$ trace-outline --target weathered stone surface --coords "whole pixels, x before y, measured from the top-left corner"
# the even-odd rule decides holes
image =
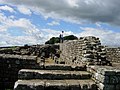
[[[82,80],[77,82],[81,83],[80,84],[81,90],[98,90],[96,84],[91,80]]]
[[[113,85],[105,84],[105,85],[101,83],[98,84],[100,85],[98,85],[100,89],[101,90],[116,90],[115,87],[115,85]]]
[[[61,80],[53,80],[51,81],[49,80],[45,82],[45,88],[49,89],[58,90],[68,90],[69,88],[69,87],[66,82],[67,81]]]
[[[44,84],[45,81],[39,80],[27,80],[29,81],[25,80],[18,80],[16,83],[15,81],[14,90],[44,90],[44,86],[45,82]]]
[[[14,88],[14,90],[49,90],[47,89],[52,90],[98,90],[96,85],[95,84],[92,80],[20,80],[16,82]]]
[[[120,63],[120,48],[113,48],[107,47],[106,49],[106,53],[107,59],[111,61],[113,63]]]
[[[70,65],[60,64],[45,64],[45,69],[48,70],[71,70],[72,69]]]
[[[69,80],[66,80],[66,84],[68,85],[70,90],[80,90],[80,88],[81,88],[79,83],[78,80],[71,80],[73,81]]]
[[[42,67],[44,66],[39,66],[39,63],[41,63],[36,61],[40,59],[35,56],[21,55],[16,55],[4,54],[0,54],[0,70],[1,68],[0,73],[1,73],[0,76],[0,82],[3,88],[5,87],[6,88],[13,88],[14,84],[14,82],[18,80],[18,71],[23,68],[26,69],[46,69]],[[53,66],[55,66],[54,69],[74,70],[84,70],[86,69],[84,64],[84,66],[75,65],[74,67],[71,65],[47,65],[45,64],[47,68],[46,68],[47,70],[51,69],[49,70],[53,69]],[[29,77],[26,78],[31,79],[29,78],[34,77],[34,74],[29,74],[28,72]],[[50,77],[49,77],[46,73],[46,77],[48,78],[52,78]],[[38,73],[37,75],[36,73],[36,78],[39,77]],[[27,76],[26,73],[25,76]]]
[[[44,67],[46,70],[64,70],[73,71],[71,70],[80,71],[86,71],[86,65],[84,64],[75,65],[65,64],[45,64]]]
[[[3,88],[13,88],[15,81],[19,80],[18,79],[18,71],[23,68],[29,68],[27,69],[32,68],[36,69],[40,68],[38,69],[42,68],[38,65],[40,64],[37,64],[36,60],[36,56],[19,55],[2,54],[0,54],[0,82],[3,84],[1,84]],[[2,89],[1,86],[0,88]]]
[[[71,64],[75,63],[74,64],[78,63],[78,64],[82,62],[91,62],[93,62],[91,63],[95,65],[96,64],[105,65],[109,64],[109,62],[106,58],[106,51],[105,46],[102,46],[99,39],[95,37],[89,36],[87,37],[83,37],[78,40],[66,41],[64,43],[60,44],[60,49],[62,52],[60,56],[63,61],[67,64]],[[90,63],[88,63],[90,64],[92,64]]]
[[[0,48],[0,54],[5,54],[20,55],[26,55],[39,56],[40,57],[43,51],[44,53],[45,51],[45,56],[46,58],[50,56],[50,54],[56,54],[57,50],[58,48],[59,50],[59,45],[34,45],[30,46],[26,45],[24,46],[19,46],[12,48],[14,47],[10,47],[6,48],[8,47],[4,48]]]
[[[115,67],[101,66],[91,66],[91,70],[90,67],[90,65],[87,70],[89,70],[89,72],[91,72],[93,76],[92,76],[95,80],[95,82],[99,85],[97,86],[101,89],[99,90],[119,90],[120,88],[119,89],[120,81],[120,74],[119,76],[120,70],[119,69]]]
[[[19,71],[18,76],[19,79],[23,79],[24,81],[24,79],[28,80],[33,79],[49,79],[54,80],[57,79],[55,80],[60,79],[58,80],[63,79],[90,79],[91,77],[90,73],[83,71],[65,71],[61,70],[63,71],[59,70],[33,70],[27,69],[23,69]]]

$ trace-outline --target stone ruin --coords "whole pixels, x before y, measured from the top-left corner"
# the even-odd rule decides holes
[[[65,41],[64,43],[60,45],[60,48],[62,52],[61,55],[61,59],[67,64],[78,64],[82,62],[84,63],[86,62],[90,64],[98,64],[105,65],[110,64],[110,61],[106,59],[106,47],[101,45],[99,38],[94,37],[90,36],[88,37],[82,37],[78,40],[69,41]]]
[[[7,48],[0,48],[0,88],[3,90],[7,89],[22,90],[48,90],[46,89],[55,90],[120,90],[120,66],[119,68],[120,62],[120,48],[112,48],[105,46],[101,45],[99,38],[93,37],[94,36],[89,36],[87,37],[82,37],[78,40],[64,41],[65,42],[58,44],[60,45],[36,45],[30,46],[26,45],[22,47],[11,48],[5,49]],[[50,58],[54,60],[54,62],[53,63],[49,63],[43,62],[44,60],[40,57],[44,57],[44,59]],[[44,56],[43,54],[44,51]]]
[[[60,49],[58,45],[40,45],[26,46],[28,45],[24,46],[18,47],[20,46],[14,47],[6,47],[0,48],[0,87],[2,90],[9,88],[7,89],[11,88],[9,89],[13,88],[12,89],[14,88],[14,84],[18,79],[18,71],[22,69],[35,69],[39,68],[40,69],[44,67],[40,67],[41,60],[41,56],[44,51],[45,55],[44,57],[46,58],[50,57],[51,54],[52,56],[56,55],[56,50]]]
[[[97,83],[96,84],[100,90],[120,90],[120,74],[119,76],[120,70],[120,48],[112,48],[105,46],[101,45],[99,38],[94,37],[90,36],[88,37],[82,37],[78,40],[68,41],[66,41],[62,44],[60,44],[60,48],[62,52],[60,57],[63,62],[67,64],[71,64],[78,65],[82,63],[86,64],[87,67],[87,71],[91,73],[92,75],[93,80]]]

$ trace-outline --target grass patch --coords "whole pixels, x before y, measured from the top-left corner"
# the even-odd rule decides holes
[[[47,61],[45,63],[51,64],[54,63],[54,60],[50,58],[48,58],[44,61]]]

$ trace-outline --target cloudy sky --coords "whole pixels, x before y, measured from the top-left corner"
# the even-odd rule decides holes
[[[89,36],[94,36],[99,37],[102,42],[103,45],[116,46],[120,46],[120,7],[119,9],[120,4],[120,0],[0,0],[0,46],[22,45],[27,44],[31,45],[34,44],[42,44],[53,36],[56,37],[62,32],[60,31],[65,31],[64,35],[70,35],[72,34],[78,36],[76,37]]]

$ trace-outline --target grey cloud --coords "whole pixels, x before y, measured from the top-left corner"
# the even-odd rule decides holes
[[[110,23],[108,24],[120,25],[120,10],[119,8],[120,4],[120,0],[18,0],[5,0],[7,1],[2,1],[2,2],[14,5],[23,5],[27,6],[33,10],[34,9],[38,10],[38,11],[46,16],[54,18],[67,20],[73,22],[71,21],[75,21],[79,23],[84,21],[97,22]]]

